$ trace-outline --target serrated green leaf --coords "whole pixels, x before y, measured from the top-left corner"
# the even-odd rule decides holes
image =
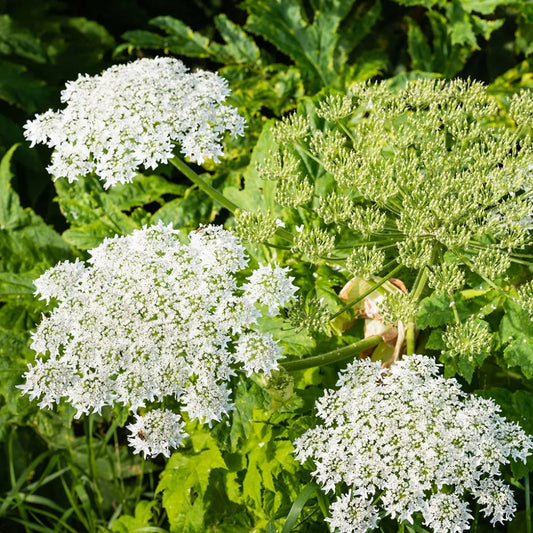
[[[466,44],[474,49],[478,49],[477,39],[469,16],[464,10],[461,2],[452,2],[446,6],[446,11],[449,22],[449,32],[452,45],[461,45]]]
[[[407,35],[408,43],[408,50],[412,63],[413,70],[432,72],[433,70],[433,60],[431,52],[431,49],[426,37],[417,22],[410,18],[408,18],[408,31]]]
[[[210,57],[211,53],[210,48],[220,46],[215,43],[211,43],[210,40],[199,33],[194,31],[180,20],[169,16],[161,16],[150,20],[150,24],[166,32],[171,37],[166,41],[167,48],[175,53],[182,54],[191,57]]]
[[[243,483],[243,496],[248,505],[250,505],[258,509],[262,509],[263,505],[262,498],[262,477],[258,467],[257,458],[252,456],[249,461]]]
[[[500,323],[499,331],[501,340],[503,343],[507,342],[520,341],[524,339],[531,339],[533,342],[533,323],[528,313],[524,310],[516,303],[509,299],[506,299],[503,306],[505,313]]]
[[[143,500],[138,503],[135,508],[135,515],[133,516],[122,515],[115,521],[113,523],[111,527],[111,531],[117,533],[134,533],[138,530],[142,532],[142,528],[150,525],[156,501],[149,501]]]
[[[519,367],[523,373],[525,377],[529,379],[533,378],[533,340],[522,338],[522,339],[514,341],[504,349],[504,359],[509,367]]]
[[[115,227],[100,221],[96,221],[91,223],[74,227],[67,230],[62,234],[64,240],[73,246],[81,250],[89,250],[95,248],[102,243],[105,238],[111,238],[121,233]],[[132,229],[136,228],[132,223]]]
[[[186,186],[169,182],[169,181],[161,176],[156,175],[146,176],[139,173],[130,184],[119,184],[110,189],[106,194],[112,201],[118,209],[123,211],[128,210],[134,207],[141,206],[155,202],[162,204],[165,203],[164,196],[169,195],[182,196],[186,190]]]
[[[28,113],[34,113],[38,109],[41,102],[48,97],[48,89],[44,81],[40,80],[31,73],[27,68],[22,65],[2,59],[0,62],[0,100],[3,100],[9,104],[16,106]]]
[[[34,269],[37,264],[46,264],[50,265],[72,256],[71,249],[54,230],[44,223],[42,219],[29,209],[22,208],[18,196],[11,186],[10,182],[13,177],[10,167],[12,157],[17,145],[15,145],[5,154],[0,163],[0,270],[15,272],[29,271]]]
[[[173,454],[160,476],[157,492],[163,492],[163,505],[167,513],[172,532],[197,532],[204,531],[203,526],[205,509],[204,498],[208,486],[211,473],[214,469],[228,469],[213,438],[208,435],[205,441],[207,448],[196,453],[192,454],[178,451]]]
[[[78,248],[85,250],[93,248],[101,243],[104,238],[122,234],[128,234],[148,222],[149,216],[141,207],[145,205],[151,205],[155,203],[164,204],[168,195],[175,195],[182,194],[186,187],[171,183],[159,176],[145,176],[138,174],[132,183],[118,185],[109,191],[105,191],[97,178],[93,177],[84,177],[72,184],[68,184],[64,179],[57,180],[55,184],[61,210],[72,226],[62,234],[65,240]]]
[[[7,296],[33,295],[35,288],[33,281],[37,276],[36,274],[32,275],[27,273],[22,274],[7,272],[0,272],[0,299],[3,299]]]
[[[257,64],[260,60],[260,51],[255,42],[240,26],[232,22],[223,14],[214,18],[215,25],[220,34],[227,44],[224,48],[225,53],[231,57],[236,63]]]
[[[14,229],[23,225],[27,222],[28,218],[20,204],[18,196],[13,190],[11,186],[11,180],[14,176],[11,170],[11,162],[13,154],[19,145],[17,144],[10,148],[2,158],[0,162],[0,229],[5,230]]]
[[[425,345],[427,349],[434,350],[442,350],[446,347],[442,337],[442,330],[432,330]]]
[[[424,329],[428,327],[436,328],[445,324],[454,322],[454,316],[452,308],[450,306],[451,301],[449,297],[445,295],[437,295],[435,293],[421,301],[418,313],[416,317],[416,324],[419,329]]]
[[[0,16],[0,53],[6,55],[16,55],[40,63],[44,63],[47,58],[43,45],[33,32],[26,28],[22,27],[13,21],[13,20],[7,13]]]
[[[315,92],[332,83],[338,78],[340,69],[346,61],[346,55],[338,48],[339,36],[338,28],[353,6],[353,0],[323,0],[315,5],[314,18],[311,23],[304,14],[301,3],[297,0],[287,0],[282,3],[265,0],[250,0],[242,4],[249,14],[245,27],[253,33],[260,35],[273,44],[282,52],[292,58],[296,65],[301,71],[310,90]]]
[[[501,19],[491,20],[484,19],[475,15],[472,15],[472,24],[476,33],[481,35],[484,39],[488,41],[494,31],[502,27],[505,22],[505,19]]]

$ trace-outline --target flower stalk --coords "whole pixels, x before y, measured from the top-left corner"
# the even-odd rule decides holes
[[[378,335],[368,337],[350,345],[322,354],[296,361],[292,361],[281,363],[281,366],[288,372],[303,370],[310,368],[323,366],[336,363],[346,362],[365,350],[376,347],[383,341],[382,337]]]
[[[168,161],[177,169],[211,198],[234,214],[236,210],[241,209],[241,208],[208,183],[188,166],[181,158],[174,156]],[[276,231],[278,235],[286,240],[290,241],[294,240],[292,234],[280,226]]]

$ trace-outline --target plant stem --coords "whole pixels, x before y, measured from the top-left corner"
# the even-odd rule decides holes
[[[182,160],[175,156],[168,161],[174,166],[191,181],[210,197],[229,210],[229,211],[234,212],[240,207],[234,203],[205,181]]]
[[[381,286],[387,281],[395,275],[402,267],[402,265],[397,265],[391,272],[384,277],[378,282],[373,285],[366,291],[362,295],[348,303],[337,312],[330,316],[330,321],[334,319],[342,314],[353,306],[361,301],[372,293]]]
[[[532,518],[531,514],[530,491],[530,487],[529,474],[527,474],[524,479],[525,497],[525,502],[526,524],[526,533],[532,533]]]
[[[184,162],[183,160],[176,156],[170,159],[170,163],[211,198],[233,213],[240,208],[239,206],[227,198],[220,192],[205,181]],[[292,234],[283,228],[279,227],[275,232],[281,237],[292,242],[293,238]]]
[[[417,301],[419,300],[424,289],[428,278],[428,272],[425,266],[418,274],[413,287],[411,295],[412,298]],[[406,340],[407,343],[406,352],[407,355],[412,355],[415,350],[415,321],[414,317],[411,317],[407,325]]]
[[[334,363],[343,362],[352,358],[364,350],[374,347],[384,341],[380,335],[375,335],[361,340],[353,344],[319,355],[310,357],[300,360],[281,363],[281,365],[285,370],[290,372],[310,368],[322,366]]]

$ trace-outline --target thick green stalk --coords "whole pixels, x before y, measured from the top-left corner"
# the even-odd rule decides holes
[[[380,335],[376,335],[369,337],[348,346],[343,347],[333,351],[300,360],[281,363],[281,365],[285,370],[290,372],[342,362],[352,359],[356,355],[367,349],[372,348],[384,341]]]
[[[381,286],[398,272],[402,269],[402,265],[398,265],[388,274],[384,277],[378,282],[371,286],[370,288],[357,298],[351,301],[334,314],[330,316],[330,321],[334,319],[344,313],[344,312],[363,300]]]
[[[417,301],[419,300],[427,282],[428,276],[427,268],[425,266],[419,273],[415,281],[412,292],[412,298]],[[407,345],[406,350],[406,355],[412,355],[415,350],[416,335],[415,334],[415,320],[412,316],[407,325],[406,338]]]
[[[175,167],[201,190],[207,194],[211,198],[233,213],[240,208],[239,206],[227,198],[220,192],[205,181],[184,162],[183,160],[176,156],[175,156],[168,161]],[[276,232],[281,237],[292,242],[293,238],[292,234],[283,228],[279,227]]]
[[[235,212],[239,207],[234,203],[205,181],[182,160],[176,156],[170,159],[170,163],[174,166],[211,198],[232,212]]]

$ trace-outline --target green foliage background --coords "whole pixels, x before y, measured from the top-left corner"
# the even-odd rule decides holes
[[[70,2],[21,0],[0,2],[0,194],[0,520],[0,531],[96,531],[245,532],[324,531],[328,500],[293,458],[291,441],[310,426],[315,399],[336,381],[337,366],[278,376],[268,381],[240,381],[234,385],[235,410],[229,421],[208,429],[192,424],[188,429],[192,439],[168,461],[145,461],[129,453],[122,428],[128,415],[117,410],[73,423],[70,408],[42,412],[17,391],[21,376],[34,354],[28,349],[30,333],[47,307],[33,297],[33,279],[60,260],[82,257],[105,238],[162,220],[188,231],[203,223],[232,221],[230,215],[168,166],[155,175],[139,175],[132,184],[104,191],[97,178],[89,177],[70,185],[60,179],[53,184],[45,169],[50,153],[45,149],[29,149],[22,136],[22,125],[34,114],[59,105],[59,93],[65,82],[82,73],[96,74],[114,62],[145,56],[170,55],[183,59],[189,66],[216,69],[231,83],[232,101],[247,119],[246,137],[229,143],[223,163],[199,169],[210,183],[244,208],[255,209],[259,196],[263,207],[276,212],[272,189],[259,178],[255,165],[269,154],[271,123],[326,88],[341,91],[356,81],[390,78],[399,85],[415,77],[471,77],[488,83],[492,92],[503,96],[524,87],[533,88],[533,4],[527,0],[279,0],[248,0],[244,2],[124,2]],[[487,360],[469,388],[496,399],[505,413],[533,434],[533,330],[529,316],[519,308],[499,302],[496,292],[463,293],[456,303],[465,316],[494,305],[491,320],[499,334],[497,358]],[[298,274],[304,292],[313,292],[335,306],[340,306],[336,294],[348,277],[323,264],[313,272],[287,254],[283,258]],[[442,326],[450,321],[450,302],[444,297],[428,296],[416,321],[428,350],[440,350]],[[286,352],[295,356],[314,355],[349,343],[361,335],[356,327],[343,336],[316,336],[292,330],[284,333]],[[516,488],[520,508],[513,522],[501,530],[531,532],[524,504],[525,475],[533,468],[532,463],[508,473]],[[494,530],[481,518],[475,522],[479,532]],[[250,253],[262,257],[266,250],[250,246]],[[516,278],[531,279],[531,272],[525,268]],[[383,531],[396,531],[394,524],[383,523]],[[419,524],[407,530],[425,531]],[[272,329],[281,325],[273,319]]]

